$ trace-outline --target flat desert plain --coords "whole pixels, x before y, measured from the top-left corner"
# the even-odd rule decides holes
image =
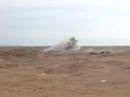
[[[43,53],[44,47],[0,47],[0,97],[130,97],[130,47],[94,47],[83,48],[77,53]],[[87,49],[89,52],[90,48],[94,51],[97,49],[102,51],[103,50],[112,51],[109,53],[104,54],[100,53],[89,53],[88,54]]]

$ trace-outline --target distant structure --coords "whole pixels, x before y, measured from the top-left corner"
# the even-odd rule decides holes
[[[57,45],[53,47],[50,47],[44,50],[46,52],[71,52],[78,51],[81,49],[79,48],[81,47],[77,46],[77,42],[78,42],[75,37],[73,37],[69,38],[69,39],[64,41]]]

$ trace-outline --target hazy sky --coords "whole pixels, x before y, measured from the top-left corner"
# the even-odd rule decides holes
[[[79,44],[84,45],[130,45],[130,0],[0,0],[0,45],[53,45],[55,44],[65,37],[75,36],[79,41]]]

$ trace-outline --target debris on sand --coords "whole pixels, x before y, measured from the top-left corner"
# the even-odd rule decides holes
[[[104,83],[108,80],[102,80],[99,82]]]
[[[112,53],[109,51],[91,51],[93,52],[89,52],[89,54],[98,55],[96,54],[104,55],[108,55]]]
[[[77,42],[79,42],[74,38],[76,37],[73,37],[69,38],[70,39],[63,41],[65,42],[62,42],[59,44],[53,47],[50,47],[44,50],[44,52],[71,52],[78,51],[81,49],[79,48],[81,47],[77,46]]]
[[[101,51],[100,54],[111,54],[111,52],[109,51]]]
[[[48,74],[44,73],[39,74],[42,76],[46,76]]]

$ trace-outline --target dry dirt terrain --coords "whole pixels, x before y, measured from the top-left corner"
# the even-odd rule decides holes
[[[100,54],[80,52],[73,54],[67,53],[65,54],[43,53],[43,48],[41,47],[1,47],[0,50],[0,97],[130,97],[130,50],[118,53]],[[130,47],[127,48],[130,49]]]

